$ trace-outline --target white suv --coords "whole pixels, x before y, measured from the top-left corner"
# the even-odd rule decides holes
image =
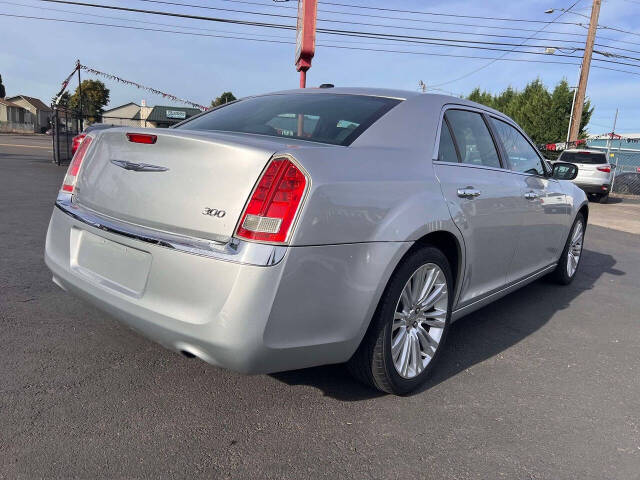
[[[613,167],[608,163],[605,152],[594,150],[569,149],[562,152],[557,161],[571,163],[578,166],[578,176],[572,181],[588,194],[589,198],[606,204],[610,190],[612,171]]]

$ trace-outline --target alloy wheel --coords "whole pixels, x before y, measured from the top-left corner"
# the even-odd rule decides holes
[[[445,275],[438,265],[431,263],[427,263],[416,270],[405,284],[396,306],[391,332],[391,349],[393,364],[398,374],[404,378],[411,379],[422,373],[434,356],[439,345],[446,323],[448,312],[448,289]]]
[[[583,238],[584,230],[582,222],[578,221],[573,232],[571,239],[567,257],[567,263],[566,267],[568,276],[572,277],[575,273],[577,269],[581,254],[583,245]]]

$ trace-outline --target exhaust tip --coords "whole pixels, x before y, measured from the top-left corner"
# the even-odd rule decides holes
[[[191,359],[196,357],[196,355],[188,351],[184,350],[180,350],[180,353],[185,357]]]

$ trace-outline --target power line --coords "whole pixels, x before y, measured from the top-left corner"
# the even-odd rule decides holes
[[[321,12],[362,17],[379,18],[390,20],[408,21],[413,22],[475,27],[487,29],[503,29],[503,26],[497,26],[428,20],[402,17],[391,17],[380,15],[335,11],[322,9]],[[410,29],[426,31],[439,31],[445,33],[457,33],[477,35],[500,36],[514,38],[525,38],[521,37],[491,34],[479,34],[468,32],[446,31],[413,27],[375,24],[360,22],[334,20],[318,18],[319,22],[343,23],[367,26],[376,26],[380,27]],[[139,0],[137,1],[187,7],[226,11],[256,15],[277,16],[273,14],[258,12],[235,10],[188,3],[158,0]],[[547,21],[520,19],[511,19],[504,17],[490,17],[410,11],[405,11],[409,13],[421,13],[425,15],[430,15],[463,18],[472,18],[519,22],[526,22],[550,24],[554,21]],[[243,0],[219,0],[221,1],[265,7],[295,9],[296,7],[281,5],[265,4]],[[547,31],[548,34],[569,35],[584,37],[582,33]],[[398,10],[352,5],[348,7],[357,8],[379,10],[402,11]],[[602,28],[635,35],[639,34],[607,26],[600,26]],[[599,38],[636,45],[640,45],[640,43],[629,42],[609,37],[601,37]],[[560,22],[555,24],[571,24],[584,27],[584,23]],[[540,30],[518,28],[514,30],[529,31],[540,33]],[[280,15],[285,18],[297,18],[297,16]],[[540,39],[550,41],[552,39]],[[332,4],[327,2],[323,3]]]
[[[321,9],[320,12],[362,17],[377,18],[382,18],[388,20],[408,21],[422,23],[435,23],[428,20],[403,17],[392,17],[381,15],[348,12],[342,11]],[[524,22],[537,23],[549,23],[548,21],[519,19],[512,19],[500,17],[489,17],[466,15],[447,14],[439,13],[422,12],[421,14],[448,17],[497,20],[502,21]],[[141,2],[154,3],[178,6],[216,10],[225,10],[232,11],[229,9],[223,9],[219,7],[212,7],[204,5],[164,0],[137,0]],[[222,1],[264,7],[274,7],[281,8],[296,9],[296,7],[283,6],[270,4],[270,5],[261,3],[241,0],[220,0]],[[575,22],[560,22],[557,24],[567,24],[579,26],[583,24]],[[270,14],[254,12],[238,11],[242,13],[248,13],[270,15],[277,15],[275,14]],[[351,6],[354,8],[369,8],[375,10],[375,8],[371,7],[357,6],[359,7]],[[502,26],[485,26],[488,28],[505,28]],[[291,18],[298,18],[295,15]],[[327,2],[318,2],[322,4]],[[475,24],[472,26],[481,26]]]
[[[254,33],[250,33],[236,32],[224,30],[218,30],[192,26],[171,24],[146,21],[137,19],[114,16],[102,15],[93,13],[89,15],[92,17],[108,19],[120,21],[140,23],[144,24],[176,28],[180,28],[218,33],[226,33],[233,34],[240,33],[253,36],[274,38],[274,36]],[[42,10],[86,16],[87,12],[82,12],[64,9],[53,8],[12,2],[3,0],[0,0],[1,4],[33,8],[40,10]],[[291,39],[289,36],[276,36],[275,38]]]
[[[132,12],[171,16],[201,20],[218,21],[229,23],[234,23],[244,25],[249,25],[262,27],[281,28],[291,29],[294,27],[281,25],[274,27],[274,24],[267,24],[262,22],[252,21],[244,21],[232,19],[216,19],[213,17],[208,17],[197,15],[192,15],[169,12],[163,12],[151,10],[138,9],[108,5],[95,4],[80,2],[57,0],[39,0],[45,2],[58,3],[99,8],[113,9]],[[138,0],[145,1],[178,5],[189,5],[184,3],[154,0]],[[318,29],[319,32],[332,33],[336,31],[331,29]],[[360,22],[357,24],[376,26],[373,24],[368,24]],[[200,8],[208,8],[215,9],[215,7],[200,6]],[[281,15],[280,17],[289,18],[297,18],[288,16]],[[233,10],[236,14],[237,12],[246,13],[243,11]],[[376,35],[385,35],[386,38],[391,35],[381,34]],[[355,22],[341,22],[352,24]],[[405,30],[405,27],[397,27]],[[256,12],[247,12],[251,14]],[[539,33],[540,29],[535,32]]]
[[[210,10],[253,15],[283,18],[297,19],[297,15],[290,15],[270,13],[251,11],[201,5],[165,0],[139,0],[137,1],[148,3],[169,5]],[[357,25],[371,27],[377,27],[421,31],[433,31],[433,29],[424,28],[412,26],[374,23],[348,20],[337,20],[325,18],[318,18],[317,21],[321,22],[338,24]],[[429,21],[425,23],[448,24],[461,25],[455,22]],[[387,20],[403,20],[405,19],[387,18]]]
[[[577,25],[582,26],[584,23],[548,21],[525,19],[517,19],[502,17],[477,16],[456,14],[449,14],[430,12],[408,10],[396,9],[349,4],[338,3],[336,2],[323,1],[318,3],[320,3],[328,5],[339,6],[351,8],[404,13],[408,13],[422,15],[427,15],[442,16],[460,18],[471,18],[488,20],[517,22],[530,23],[541,23],[549,25],[550,23],[570,25]],[[640,33],[633,32],[605,25],[599,25],[599,28],[606,29],[633,35],[640,36]],[[570,9],[566,9],[565,13],[575,13],[573,12],[569,12]]]
[[[497,61],[497,59],[494,59],[480,67],[473,70],[463,75],[451,80],[434,85],[435,87],[439,87],[445,85],[456,82],[465,78],[466,78],[491,65]],[[551,21],[551,23],[555,22],[559,18],[572,9],[575,5],[582,0],[576,0],[569,8],[563,11]],[[550,24],[546,24],[537,32],[532,35],[528,39],[523,42],[523,44],[533,37],[538,33],[546,28]],[[498,58],[504,58],[509,52],[506,52]]]
[[[147,24],[180,28],[185,28],[205,31],[209,31],[223,33],[240,33],[238,32],[233,32],[207,29],[196,27],[145,21],[127,18],[101,15],[91,13],[92,17],[111,19],[120,21],[137,22]],[[19,6],[57,12],[68,13],[75,15],[88,15],[84,12],[81,12],[63,9],[50,8],[33,5],[12,2],[0,0],[0,3],[10,5]],[[503,35],[477,34],[468,33],[471,35],[480,36],[492,36],[516,38],[523,38]],[[467,34],[467,32],[450,31],[442,30],[434,30],[432,31],[463,34]],[[569,42],[576,43],[576,42],[559,39],[549,39],[549,41],[558,42]],[[544,44],[546,45],[533,46],[531,47],[545,48],[552,44]],[[374,42],[350,42],[357,43],[380,44]],[[265,36],[263,35],[250,33],[253,36]],[[465,41],[456,39],[455,42],[463,42]],[[415,41],[408,41],[412,43],[422,43]],[[420,38],[429,39],[429,37],[415,37]],[[389,39],[392,40],[401,41],[397,39]],[[505,43],[504,45],[514,45]],[[281,38],[290,38],[288,37],[278,37]],[[478,43],[487,43],[485,42],[477,42]],[[474,44],[475,42],[470,40]]]
[[[473,36],[520,39],[524,39],[525,37],[513,35],[469,32],[456,30],[430,29],[425,29],[425,31]],[[76,12],[69,10],[65,10],[41,7],[34,5],[23,4],[4,1],[0,1],[0,3],[11,5],[61,12],[69,13],[78,15],[85,14],[84,12]],[[575,43],[582,44],[584,40],[574,40],[554,38],[541,38],[540,40],[551,42],[566,43]],[[106,18],[129,21],[135,21],[119,17],[114,17],[92,14],[94,16],[101,18]],[[222,1],[236,1],[239,3],[245,3],[253,5],[266,5],[255,2],[247,2],[239,0],[219,0]],[[611,46],[600,44],[599,46],[611,48]],[[153,22],[141,22],[144,23],[155,23]],[[560,34],[564,34],[564,32],[557,32]],[[189,27],[192,28],[199,29],[196,27]],[[275,5],[276,8],[281,6]],[[493,27],[485,27],[488,28],[495,28]],[[289,8],[293,7],[285,7]],[[379,17],[383,16],[375,16]],[[625,50],[629,51],[633,50]]]
[[[638,33],[622,29],[615,27],[601,25],[597,25],[599,29],[603,29],[610,30],[618,32],[636,36],[640,37],[640,33]]]
[[[543,52],[530,52],[515,50],[519,47],[534,48],[543,48],[547,46],[526,46],[525,42],[516,45],[497,42],[484,42],[467,40],[445,39],[434,37],[424,37],[345,30],[319,28],[319,32],[334,35],[376,39],[390,40],[438,46],[456,47],[472,49],[481,49],[497,51],[502,51],[506,53],[514,52],[531,55],[543,55]],[[45,2],[117,10],[138,13],[150,14],[218,22],[292,30],[296,27],[288,25],[224,18],[151,10],[138,9],[127,7],[123,7],[66,0],[39,0]],[[472,43],[478,45],[495,45],[514,46],[511,50],[488,47],[480,47],[472,45],[461,45],[464,43]],[[636,65],[606,59],[607,62],[630,66]],[[599,58],[598,61],[606,61]],[[566,57],[568,55],[557,55]]]
[[[580,25],[579,23],[571,22],[560,22],[537,20],[500,17],[479,16],[456,14],[450,14],[431,12],[397,9],[367,6],[352,4],[346,4],[335,2],[325,1],[321,1],[320,4],[345,7],[357,9],[361,9],[412,14],[421,15],[440,16],[460,18],[471,18],[487,20],[504,21],[531,23],[538,23],[549,24],[553,23],[557,24],[576,25]]]
[[[92,12],[91,17],[110,19],[120,21],[133,22],[151,25],[162,26],[173,28],[179,28],[203,31],[207,31],[217,33],[224,33],[235,34],[240,33],[247,35],[260,37],[277,38],[289,39],[290,37],[268,35],[222,30],[209,29],[205,28],[183,25],[169,24],[122,17],[117,17],[105,15],[93,14]],[[0,0],[0,4],[4,4],[9,5],[25,7],[76,15],[88,15],[84,12],[80,12],[71,10],[46,7]],[[346,43],[362,44],[377,45],[390,45],[389,43],[371,42],[365,42],[341,40]],[[421,42],[408,40],[407,43],[423,43]],[[465,33],[463,32],[451,32],[454,33]]]
[[[17,18],[30,19],[77,24],[81,24],[137,30],[195,36],[255,41],[282,44],[296,44],[292,41],[249,38],[238,35],[232,35],[210,34],[193,32],[189,32],[122,25],[109,24],[76,20],[40,17],[0,13],[0,16]],[[466,55],[450,54],[387,49],[369,48],[327,44],[320,44],[319,46],[330,48],[365,51],[392,53],[455,58],[481,59],[531,63],[554,64],[571,65],[578,66],[579,64],[571,62],[528,59],[517,59],[493,57],[487,57],[472,55]],[[595,66],[592,68],[597,68],[635,75],[640,75],[640,72],[636,72],[609,67]]]

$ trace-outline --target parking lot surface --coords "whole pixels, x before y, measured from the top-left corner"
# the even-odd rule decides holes
[[[588,226],[582,266],[574,283],[565,288],[540,280],[453,324],[439,367],[424,389],[407,397],[386,396],[355,383],[341,365],[259,376],[241,376],[167,351],[55,286],[42,259],[46,228],[65,169],[51,164],[50,138],[0,135],[0,332],[0,478],[317,478],[638,479],[640,470],[640,236],[614,228]],[[591,205],[606,218],[614,218],[622,204]]]

